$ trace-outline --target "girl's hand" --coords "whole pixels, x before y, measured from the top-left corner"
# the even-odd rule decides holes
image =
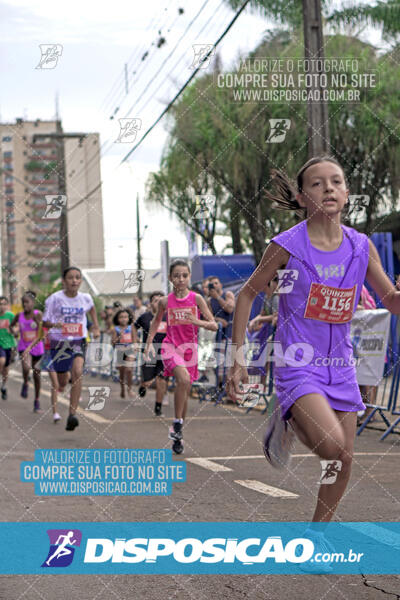
[[[261,323],[258,321],[260,321],[259,316],[257,316],[251,320],[248,325],[248,328],[250,332],[256,331],[260,329],[261,327]]]
[[[201,323],[199,319],[191,313],[186,316],[185,318],[187,321],[192,324],[197,326],[201,325]]]
[[[243,396],[243,391],[241,390],[240,383],[244,383],[245,384],[249,382],[247,370],[244,366],[240,366],[239,364],[235,363],[233,367],[230,369],[227,380],[226,389],[228,395],[234,403],[238,404],[241,400]]]
[[[92,335],[94,339],[96,339],[100,337],[100,328],[97,326],[92,326]]]
[[[278,318],[278,313],[273,313],[272,325],[274,328],[277,324]]]
[[[31,347],[27,347],[23,352],[21,358],[21,359],[23,362],[27,362],[30,355],[30,353]]]
[[[151,359],[151,358],[156,356],[155,350],[153,345],[152,343],[148,345],[147,344],[144,353],[144,358],[145,362],[149,362]]]

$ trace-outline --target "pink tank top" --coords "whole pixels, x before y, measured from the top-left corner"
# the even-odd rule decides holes
[[[169,294],[166,308],[167,316],[167,333],[164,342],[170,342],[176,347],[188,343],[197,343],[198,335],[198,327],[187,321],[187,315],[191,313],[198,319],[200,315],[196,301],[196,293],[191,291],[183,298],[177,298],[173,292]]]
[[[34,319],[26,319],[24,313],[25,312],[20,312],[19,315],[18,320],[20,331],[20,338],[17,346],[18,351],[24,351],[35,338],[36,338],[37,334],[38,326]],[[30,352],[34,356],[40,355],[44,353],[44,348],[43,341],[41,341],[35,345]],[[38,310],[34,310],[34,314],[38,314]]]

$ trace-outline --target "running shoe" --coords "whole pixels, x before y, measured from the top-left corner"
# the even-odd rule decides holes
[[[28,385],[27,383],[23,383],[22,385],[21,392],[21,397],[26,398],[28,397]]]
[[[175,454],[182,454],[184,451],[184,447],[182,441],[183,440],[176,440],[173,442],[172,449]]]
[[[162,416],[162,404],[156,402],[155,404],[154,411],[155,416],[159,416],[158,417]]]
[[[7,389],[6,387],[2,387],[1,390],[1,396],[3,400],[7,400]]]
[[[57,422],[61,420],[61,416],[57,412],[53,414],[53,420],[54,424],[59,423]]]
[[[327,540],[323,532],[307,529],[302,536],[309,539],[314,543],[314,556],[318,553],[320,553],[320,559],[325,558],[330,558],[326,555],[336,553],[334,546]],[[310,558],[309,560],[303,563],[299,563],[300,570],[306,573],[315,574],[325,574],[333,572],[332,564],[332,560],[322,560],[315,563],[314,558]],[[296,555],[300,556],[299,551],[302,552],[298,547],[296,550]]]
[[[168,435],[169,439],[173,440],[174,441],[183,439],[182,424],[179,422],[174,422],[172,426],[170,427]]]
[[[68,431],[73,431],[79,424],[78,418],[74,415],[69,415],[67,421],[66,428],[64,428]]]
[[[33,412],[36,413],[42,412],[41,411],[40,403],[38,399],[35,399],[34,402]]]
[[[263,442],[263,450],[266,458],[274,468],[282,469],[288,465],[290,460],[290,452],[294,442],[295,435],[289,427],[287,421],[282,420],[280,413],[280,408],[276,398],[272,409],[272,413],[269,419],[268,425]]]
[[[128,397],[132,399],[136,398],[136,394],[134,390],[132,388],[128,388]]]
[[[146,396],[146,391],[147,391],[145,386],[141,385],[138,390],[139,396],[142,397],[142,398]]]

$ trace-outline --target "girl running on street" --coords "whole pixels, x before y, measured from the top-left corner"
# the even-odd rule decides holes
[[[113,322],[114,326],[111,332],[112,338],[112,344],[124,348],[123,359],[124,365],[118,367],[121,390],[120,394],[121,398],[125,398],[125,386],[127,385],[129,398],[134,398],[135,394],[133,388],[133,364],[135,357],[132,344],[137,342],[137,336],[136,329],[132,326],[133,320],[133,316],[130,310],[124,309],[119,309],[113,318]]]
[[[145,355],[146,363],[155,353],[152,342],[162,320],[163,314],[167,312],[167,328],[166,335],[161,345],[161,354],[164,365],[164,377],[174,376],[176,383],[174,399],[175,411],[175,418],[167,436],[173,441],[172,450],[179,455],[183,452],[183,437],[182,428],[188,405],[188,399],[192,383],[198,379],[197,343],[198,327],[217,332],[218,327],[203,297],[199,294],[189,290],[190,282],[190,269],[188,263],[182,260],[176,260],[170,265],[169,278],[173,287],[173,292],[159,300],[156,313],[151,324],[146,344]],[[204,319],[200,321],[200,311]]]
[[[239,293],[234,320],[232,343],[241,348],[252,303],[255,297],[278,272],[280,297],[277,329],[274,348],[277,403],[270,419],[264,441],[264,454],[274,467],[282,467],[289,462],[289,452],[295,432],[300,440],[321,459],[340,466],[335,483],[320,485],[313,522],[327,522],[331,520],[349,481],[356,428],[357,411],[364,409],[356,378],[355,364],[350,337],[350,321],[359,300],[365,277],[390,312],[400,314],[400,295],[384,272],[377,250],[367,236],[341,224],[341,214],[348,200],[348,191],[344,173],[338,162],[330,157],[316,157],[306,162],[297,175],[297,190],[293,189],[285,174],[274,172],[278,190],[276,197],[268,194],[280,207],[303,212],[305,220],[273,238],[268,246],[258,267]],[[238,350],[229,376],[228,389],[232,399],[237,401],[241,383],[248,381],[242,350]]]
[[[88,311],[93,324],[92,333],[94,338],[98,338],[100,334],[95,307],[90,294],[78,292],[82,281],[82,275],[80,269],[76,267],[68,267],[63,274],[63,281],[64,289],[51,294],[46,300],[43,318],[43,325],[50,329],[49,333],[51,360],[48,368],[50,373],[52,388],[52,406],[54,423],[59,420],[60,416],[57,412],[57,392],[59,388],[63,389],[69,381],[69,370],[71,374],[70,407],[66,426],[66,430],[73,431],[79,424],[76,414],[81,394],[84,358],[86,343],[85,339],[87,334],[86,315]]]
[[[28,398],[28,380],[30,370],[32,367],[35,393],[33,411],[40,412],[40,404],[39,400],[41,381],[40,360],[43,356],[44,352],[44,346],[41,340],[42,334],[42,315],[41,311],[34,309],[34,305],[36,296],[35,292],[28,291],[23,294],[21,301],[23,307],[23,311],[17,314],[11,323],[12,330],[18,324],[20,337],[17,348],[21,359],[23,382],[21,390],[21,397]]]

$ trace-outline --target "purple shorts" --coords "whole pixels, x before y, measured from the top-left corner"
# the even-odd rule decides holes
[[[299,369],[287,369],[284,377],[276,376],[276,388],[277,398],[280,405],[282,418],[288,420],[291,416],[290,409],[297,399],[307,394],[316,393],[325,397],[332,409],[347,412],[355,412],[363,410],[366,408],[362,400],[357,381],[355,375],[347,380],[328,384],[328,379],[320,376],[316,373]]]

